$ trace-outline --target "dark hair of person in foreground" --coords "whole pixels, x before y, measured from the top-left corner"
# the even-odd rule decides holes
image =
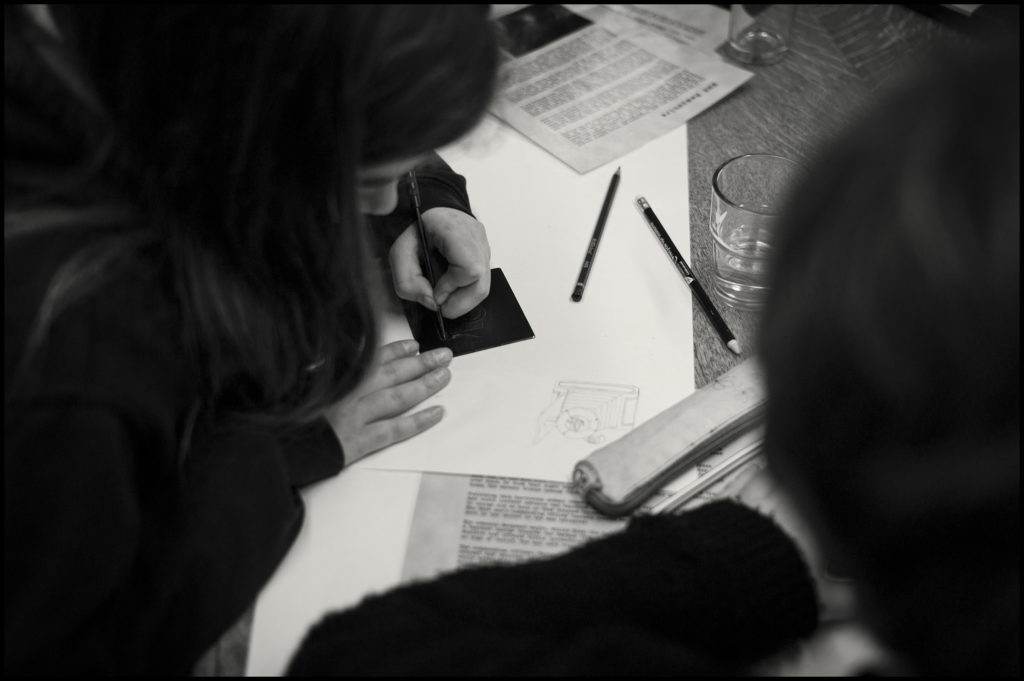
[[[1020,238],[1020,45],[1000,49],[975,48],[981,55],[938,57],[923,77],[907,82],[819,158],[809,179],[792,195],[778,247],[760,341],[769,398],[765,448],[771,470],[794,496],[836,567],[856,581],[867,621],[881,640],[922,674],[1019,674]]]

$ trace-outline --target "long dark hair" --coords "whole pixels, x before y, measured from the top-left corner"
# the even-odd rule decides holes
[[[169,273],[167,279],[180,309],[185,344],[200,365],[208,399],[249,417],[291,421],[307,419],[354,387],[376,350],[375,273],[369,270],[368,249],[354,191],[358,166],[412,157],[456,139],[477,124],[492,97],[498,60],[495,38],[484,7],[451,5],[214,5],[64,6],[53,8],[64,41],[49,40],[27,22],[4,34],[35,46],[39,71],[58,71],[44,53],[56,54],[70,75],[51,89],[63,97],[57,128],[74,131],[80,150],[77,161],[38,175],[25,171],[5,178],[5,237],[30,230],[33,207],[67,205],[80,215],[98,203],[129,208],[117,229],[107,222],[98,258],[129,260],[141,251],[154,253]],[[83,281],[81,262],[72,268]],[[69,181],[55,182],[62,169]]]
[[[909,80],[823,154],[785,212],[760,339],[769,398],[765,447],[770,466],[797,495],[832,555],[861,585],[869,618],[888,646],[907,656],[918,674],[1019,673],[1020,242],[1020,47],[1011,49],[935,55],[928,73]]]

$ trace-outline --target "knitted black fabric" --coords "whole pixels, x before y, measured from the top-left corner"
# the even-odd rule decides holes
[[[797,548],[771,519],[731,502],[715,502],[681,515],[634,518],[626,531],[598,539],[554,558],[508,566],[474,567],[370,597],[353,609],[328,615],[310,631],[289,667],[289,674],[589,674],[734,673],[808,635],[817,625],[817,605],[812,581]]]

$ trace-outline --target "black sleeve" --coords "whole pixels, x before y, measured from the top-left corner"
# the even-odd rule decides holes
[[[180,321],[161,284],[157,268],[144,260],[58,314],[29,363],[21,354],[52,272],[89,237],[78,230],[52,230],[33,240],[23,237],[5,251],[5,405],[4,442],[4,668],[7,675],[189,675],[196,661],[249,607],[290,546],[303,520],[303,505],[296,488],[339,472],[343,464],[341,447],[325,419],[291,430],[239,423],[232,425],[199,406],[199,373],[179,342]]]
[[[196,433],[194,446],[183,462],[175,462],[172,437],[162,437],[157,421],[126,418],[122,411],[70,400],[8,411],[5,429],[5,674],[189,674],[198,657],[246,611],[284,556],[301,526],[304,508],[295,487],[338,472],[342,455],[326,423],[284,437],[258,428],[232,428]]]
[[[444,207],[456,209],[472,215],[465,177],[456,173],[437,153],[431,153],[428,159],[415,168],[419,185],[422,211],[438,207]],[[385,256],[393,243],[404,230],[415,221],[415,214],[411,199],[407,177],[403,177],[398,183],[398,203],[396,208],[391,214],[384,216],[370,216],[369,223],[375,236],[375,244],[378,256]]]
[[[416,168],[417,181],[419,185],[422,208],[424,211],[437,207],[446,207],[453,208],[472,215],[465,178],[454,171],[441,157],[434,153],[430,158]]]
[[[733,502],[715,502],[680,516],[643,517],[633,520],[626,531],[594,541],[554,558],[509,566],[473,567],[366,599],[356,608],[330,614],[310,630],[290,665],[288,674],[635,674],[735,672],[810,633],[818,623],[814,585],[798,549],[772,520]]]
[[[286,459],[291,485],[300,488],[335,475],[341,470],[344,464],[344,455],[341,443],[326,418],[321,417],[312,423],[276,434]]]

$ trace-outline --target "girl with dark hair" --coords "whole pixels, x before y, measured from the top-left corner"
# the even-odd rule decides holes
[[[388,215],[398,203],[397,180],[417,166],[428,235],[450,264],[433,290],[422,274],[411,220],[402,222],[389,258],[397,294],[457,318],[483,300],[489,289],[489,250],[484,229],[470,214],[464,181],[430,151],[464,135],[482,118],[496,85],[497,47],[485,7],[450,5],[211,6],[52,6],[53,17],[5,4],[5,673],[189,673],[198,657],[245,611],[288,549],[303,519],[297,488],[336,474],[345,464],[429,428],[441,419],[441,407],[406,413],[448,383],[450,352],[443,348],[419,356],[413,340],[378,347],[375,309],[382,289],[364,214]]]

